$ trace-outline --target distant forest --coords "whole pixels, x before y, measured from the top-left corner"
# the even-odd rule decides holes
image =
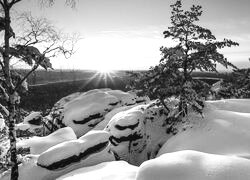
[[[47,70],[49,71],[42,70],[38,70],[31,75],[32,76],[29,76],[27,81],[29,85],[36,85],[49,83],[58,82],[70,81],[87,80],[95,76],[101,76],[101,74],[98,74],[98,71],[92,70],[78,70],[72,69],[68,70],[63,69],[59,70]],[[226,79],[230,78],[231,74],[230,72],[215,73],[203,72],[194,72],[191,76],[196,77],[203,79],[210,79],[208,78],[215,79],[211,82],[217,81],[216,79],[222,79],[226,80]],[[110,76],[114,77],[118,77],[122,79],[126,79],[128,77],[127,73],[125,73],[129,71],[114,71],[110,73]],[[19,69],[16,71],[22,75],[25,75],[28,71],[29,70],[23,69]],[[207,83],[211,84],[210,82]]]

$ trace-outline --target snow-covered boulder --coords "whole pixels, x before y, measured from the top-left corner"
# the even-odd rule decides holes
[[[23,123],[33,125],[37,125],[37,126],[42,124],[42,116],[41,112],[36,112],[34,111],[32,112],[27,116],[24,118]]]
[[[104,131],[92,131],[76,140],[67,141],[56,145],[50,148],[46,151],[39,155],[29,155],[28,160],[23,163],[19,165],[19,180],[53,180],[67,173],[79,168],[96,165],[103,162],[111,161],[115,160],[114,154],[110,151],[108,137],[109,139],[109,134]],[[10,179],[10,172],[6,172],[2,178],[0,175],[0,180],[6,180]]]
[[[130,163],[135,165],[139,165],[146,160],[150,159],[155,157],[158,151],[168,138],[172,136],[174,132],[172,131],[168,131],[169,127],[169,121],[168,116],[162,108],[151,104],[146,105],[139,105],[125,111],[122,111],[113,116],[108,124],[105,129],[107,131],[111,134],[110,140],[111,144],[111,149],[122,159]]]
[[[39,166],[45,168],[49,170],[56,170],[68,167],[75,164],[81,164],[81,162],[86,165],[93,165],[97,164],[101,162],[115,160],[114,156],[110,150],[109,145],[109,134],[104,131],[92,131],[76,140],[67,141],[56,145],[52,147],[43,153],[38,157],[37,164]]]
[[[243,158],[226,156],[222,155],[209,154],[195,151],[191,151],[182,151],[164,154],[157,158],[144,162],[140,167],[137,175],[136,180],[150,180],[154,179],[159,180],[214,180],[245,180],[250,178],[250,160],[245,159]]]
[[[75,93],[64,98],[57,102],[53,108],[50,114],[47,118],[49,122],[53,122],[56,126],[61,127],[67,126],[72,127],[78,137],[83,135],[93,128],[98,124],[105,119],[105,115],[109,112],[118,107],[125,106],[129,106],[138,103],[146,102],[149,99],[145,98],[138,98],[135,94],[121,91],[119,90],[103,89],[96,89],[87,92],[81,93]]]
[[[37,133],[41,133],[42,125],[43,118],[41,112],[37,112],[33,111],[34,112],[31,112],[28,116],[24,118],[24,121],[20,123],[15,125],[15,129],[17,130],[17,134],[23,134],[21,133],[27,131],[32,134]]]
[[[68,127],[63,128],[59,129],[48,136],[40,137],[35,136],[28,139],[26,139],[18,141],[17,145],[17,149],[24,148],[29,148],[31,154],[40,154],[42,153],[51,147],[55,145],[66,141],[75,140],[76,138],[76,136],[72,128]]]
[[[138,167],[136,166],[131,165],[124,161],[114,161],[110,162],[106,162],[93,166],[78,169],[67,174],[57,179],[60,180],[77,180],[81,179],[88,180],[134,180],[135,178]]]
[[[92,130],[104,130],[107,125],[114,115],[115,115],[120,112],[128,110],[138,105],[132,105],[130,106],[124,106],[116,108],[115,108],[109,112],[105,115],[103,120],[95,126]]]
[[[170,138],[164,145],[160,150],[158,156],[165,153],[173,152],[183,150],[194,150],[209,153],[228,155],[238,156],[243,157],[250,158],[250,113],[242,113],[242,111],[247,112],[250,107],[248,103],[250,100],[224,100],[222,101],[206,102],[206,106],[203,114],[204,118],[202,118],[196,114],[190,114],[189,118],[189,122],[185,128],[185,131],[181,131],[176,135]],[[222,103],[226,105],[224,107]],[[233,111],[234,109],[238,112]]]

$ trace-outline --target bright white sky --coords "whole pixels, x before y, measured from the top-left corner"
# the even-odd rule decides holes
[[[53,21],[57,27],[61,28],[66,32],[79,32],[83,38],[78,44],[78,50],[72,58],[64,61],[61,57],[52,61],[55,68],[93,69],[113,69],[117,70],[126,69],[146,69],[158,63],[161,57],[159,49],[162,46],[171,46],[172,42],[163,38],[162,33],[170,24],[170,9],[169,5],[176,1],[174,0],[78,0],[76,8],[72,10],[64,5],[63,0],[57,0],[55,5],[49,8],[41,9],[37,0],[23,0],[20,4],[16,6],[16,10],[20,11],[27,10],[38,16],[44,16]],[[201,4],[204,12],[201,18],[200,24],[210,29],[215,34],[217,38],[229,38],[240,43],[239,47],[228,48],[223,51],[228,60],[240,67],[250,66],[248,59],[250,56],[250,16],[249,12],[250,0],[184,0],[184,6],[189,7],[193,4]]]

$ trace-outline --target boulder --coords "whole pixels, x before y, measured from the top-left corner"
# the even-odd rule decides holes
[[[47,116],[47,124],[52,124],[60,128],[61,127],[69,126],[73,129],[78,137],[82,136],[92,129],[98,124],[104,120],[106,114],[116,108],[123,106],[129,106],[134,105],[137,103],[142,103],[147,101],[149,99],[145,98],[143,99],[136,96],[135,94],[121,91],[120,90],[102,89],[96,89],[87,92],[81,93],[75,93],[64,98],[57,102],[53,108],[49,116]]]

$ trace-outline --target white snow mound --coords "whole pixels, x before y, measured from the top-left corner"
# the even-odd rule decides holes
[[[160,150],[158,156],[165,153],[173,152],[181,150],[194,150],[209,153],[228,155],[250,158],[250,113],[245,113],[232,111],[235,107],[237,111],[239,111],[238,107],[242,107],[239,109],[245,112],[250,107],[245,104],[246,100],[224,100],[223,104],[226,106],[221,106],[222,101],[208,102],[206,104],[207,107],[204,110],[203,119],[198,115],[192,114],[189,116],[190,122],[189,127],[186,128],[186,130],[179,133],[175,136],[171,137],[164,145]],[[233,105],[237,104],[237,106]]]
[[[250,113],[250,99],[227,99],[223,100],[209,101],[206,101],[206,103],[210,105],[211,105],[216,108],[220,110],[224,110],[238,112],[246,113]]]
[[[81,179],[92,180],[134,180],[135,178],[138,167],[131,165],[124,161],[114,161],[112,162],[106,162],[93,166],[78,169],[67,174],[57,179],[58,180],[77,180]]]
[[[83,160],[90,158],[92,155],[101,154],[100,152],[106,152],[106,157],[102,154],[103,157],[100,157],[100,159],[105,160],[113,160],[113,155],[108,152],[109,140],[109,135],[107,132],[103,131],[92,131],[94,132],[90,132],[76,140],[67,141],[56,145],[50,148],[39,156],[37,161],[37,165],[46,168],[50,170],[54,170],[62,168],[64,168],[73,164],[78,163]],[[91,163],[95,164],[97,163],[93,162]],[[100,161],[98,162],[102,162],[104,161]]]
[[[243,158],[226,156],[222,155],[209,154],[195,151],[188,151],[182,151],[171,153],[164,154],[157,158],[144,162],[140,167],[137,175],[136,180],[153,180],[151,179],[160,180],[167,180],[165,179],[174,180],[244,180],[249,179],[250,175],[250,170],[249,172],[250,164],[250,160],[245,159]]]
[[[17,143],[17,149],[22,148],[30,148],[30,153],[35,155],[36,154],[40,154],[42,153],[51,147],[57,144],[67,141],[76,139],[76,136],[72,128],[68,127],[66,127],[64,128],[58,129],[58,130],[47,136],[41,137],[35,136],[28,139],[26,139],[22,140]]]

